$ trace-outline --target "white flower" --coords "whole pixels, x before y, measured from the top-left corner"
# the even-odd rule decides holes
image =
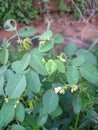
[[[76,90],[80,87],[79,86],[74,84],[75,85],[72,85],[71,91],[72,93],[76,91],[78,91]]]
[[[54,89],[55,93],[59,93],[59,92],[61,89],[61,87],[55,87]]]
[[[55,87],[54,89],[55,93],[57,93],[64,94],[65,92],[65,88],[63,87]]]

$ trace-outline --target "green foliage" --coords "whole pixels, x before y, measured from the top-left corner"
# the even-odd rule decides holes
[[[97,48],[94,53],[92,50],[92,44],[87,51],[87,49],[78,49],[74,43],[70,43],[66,45],[63,51],[58,52],[55,48],[61,47],[61,45],[64,41],[63,37],[59,34],[54,34],[50,29],[50,24],[48,20],[48,28],[43,34],[35,36],[36,30],[30,27],[28,28],[23,28],[17,31],[17,24],[14,19],[9,19],[5,24],[6,31],[14,31],[14,36],[17,36],[18,39],[16,48],[12,47],[10,40],[4,39],[1,46],[0,53],[0,129],[17,130],[15,129],[26,130],[60,130],[58,129],[65,130],[82,130],[84,129],[89,130],[89,126],[95,130],[97,129],[98,117],[98,59]],[[39,45],[34,49],[31,38],[31,35],[34,40],[37,37],[39,41]],[[27,46],[23,46],[25,42]],[[11,23],[13,22],[15,26]]]
[[[7,19],[11,19],[12,18],[16,20],[18,21],[16,22],[23,22],[27,24],[30,24],[31,22],[31,20],[30,19],[39,17],[38,16],[38,9],[34,8],[33,5],[32,0],[25,1],[23,0],[18,0],[16,3],[16,0],[3,0],[5,1],[0,0],[0,20],[1,18],[0,22],[0,26],[1,24],[0,28],[2,27],[2,23],[4,23]]]
[[[71,11],[71,8],[69,6],[65,5],[64,0],[60,0],[59,3],[58,7],[60,11],[61,14],[63,14],[67,12],[67,13]]]

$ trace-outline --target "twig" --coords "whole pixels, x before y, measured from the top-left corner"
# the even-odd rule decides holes
[[[75,0],[71,0],[73,4],[77,9],[80,14],[81,18],[84,19],[84,17],[81,11],[74,1]]]
[[[91,25],[89,22],[92,17],[94,16],[95,10],[93,9],[91,14],[87,20],[85,19],[83,20],[86,20],[86,24],[83,30],[81,35],[81,39],[83,39],[84,38],[84,34],[86,30],[88,27],[88,25]]]

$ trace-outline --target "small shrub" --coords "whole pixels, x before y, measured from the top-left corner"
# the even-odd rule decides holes
[[[20,22],[24,23],[29,24],[31,23],[31,19],[33,18],[37,18],[38,16],[38,10],[32,6],[32,0],[25,1],[23,0],[16,0],[18,1],[14,0],[3,0],[5,1],[0,0],[0,24],[2,29],[2,24],[8,19],[14,18],[12,19],[14,19],[18,22]]]
[[[98,119],[98,86],[98,68],[97,49],[94,54],[92,51],[92,49],[98,40],[91,45],[88,50],[84,49],[78,49],[74,43],[71,43],[65,46],[64,51],[57,52],[57,48],[61,46],[64,41],[63,37],[59,34],[54,34],[50,29],[50,24],[48,20],[48,26],[46,30],[43,34],[35,36],[36,30],[30,27],[22,28],[17,32],[17,25],[15,21],[11,19],[5,22],[4,26],[7,31],[13,31],[16,37],[18,36],[17,44],[18,48],[12,48],[10,40],[4,39],[0,51],[0,129],[9,129],[14,130],[18,129],[27,130],[84,130],[82,129],[91,130],[89,129],[95,130],[97,129]],[[32,39],[36,38],[40,39],[39,40],[39,46],[33,49]]]

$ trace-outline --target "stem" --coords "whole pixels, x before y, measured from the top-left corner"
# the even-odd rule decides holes
[[[16,37],[18,35],[16,34],[11,37],[9,37],[11,38],[7,40],[9,41]]]
[[[17,30],[16,29],[16,34],[18,38],[19,41],[20,39],[20,38]]]
[[[77,114],[79,115],[77,115],[74,127],[74,129],[77,129],[78,124],[79,120],[80,113]]]
[[[30,39],[32,40],[40,37],[40,35],[37,35],[33,37]]]
[[[90,46],[88,49],[90,51],[94,50],[93,49],[96,45],[97,43],[98,45],[98,39],[96,39]]]

